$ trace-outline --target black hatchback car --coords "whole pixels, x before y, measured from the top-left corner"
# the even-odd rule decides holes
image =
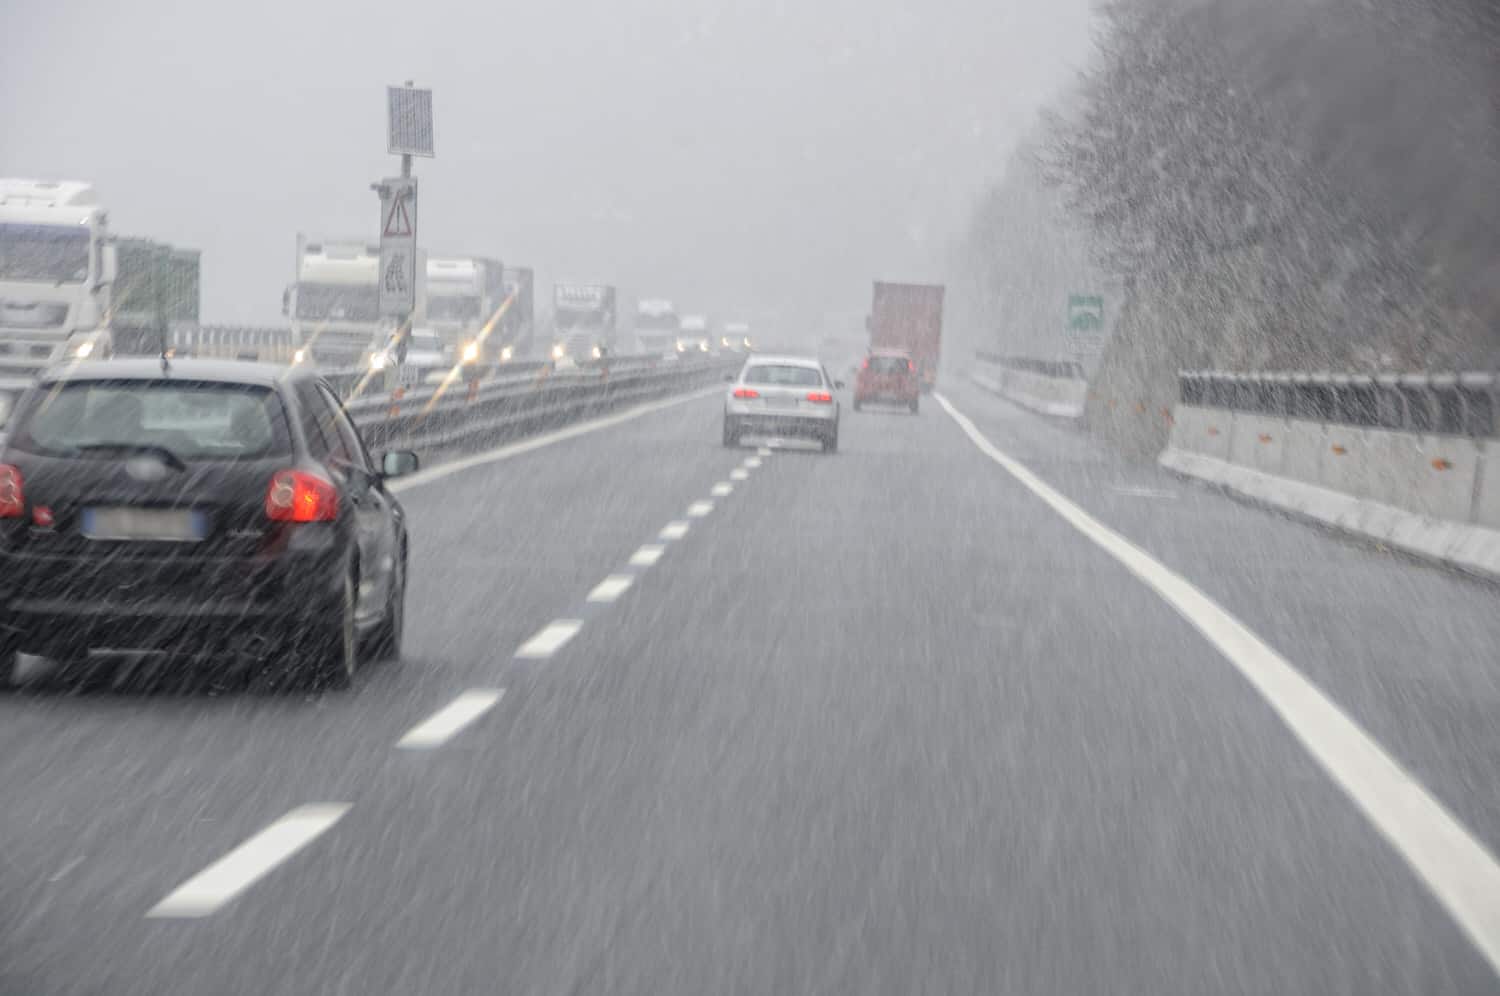
[[[0,449],[0,678],[7,678],[17,651],[70,664],[121,652],[140,660],[203,660],[344,687],[364,657],[399,657],[406,587],[407,533],[403,511],[384,481],[418,469],[414,453],[387,453],[376,466],[334,392],[311,371],[246,363],[140,358],[83,363],[46,374],[19,399]]]

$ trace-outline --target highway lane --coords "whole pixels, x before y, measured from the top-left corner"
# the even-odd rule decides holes
[[[0,701],[0,785],[27,804],[0,814],[6,908],[0,919],[0,992],[1484,992],[1495,978],[1427,891],[1235,672],[1178,614],[986,459],[933,404],[919,416],[848,413],[839,456],[719,448],[715,400],[703,400],[404,495],[416,521],[408,663],[371,672],[353,694],[303,699],[30,698]],[[951,395],[997,443],[1209,592],[1302,666],[1487,840],[1493,829],[1476,771],[1492,741],[1451,720],[1461,691],[1484,696],[1479,660],[1493,624],[1493,591],[1374,553],[1110,458],[1088,443],[955,384]],[[221,911],[201,920],[145,920],[143,913],[178,883],[296,805],[350,801],[334,828]],[[470,688],[504,688],[506,697],[439,750],[395,750],[404,731]],[[588,605],[588,591],[657,541],[667,550],[612,603]],[[580,632],[547,660],[515,662],[510,655],[538,630],[567,617],[585,620]],[[1421,638],[1446,670],[1445,696],[1412,696],[1411,648]],[[1351,619],[1378,617],[1385,645],[1359,644]],[[1447,613],[1406,641],[1400,636],[1438,603]],[[690,524],[680,540],[657,540],[669,522]],[[1301,605],[1312,592],[1340,618]]]

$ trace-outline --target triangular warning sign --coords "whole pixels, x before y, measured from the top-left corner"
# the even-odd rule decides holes
[[[383,232],[383,237],[413,237],[412,227],[404,196],[398,196],[392,199],[390,208],[384,225]]]

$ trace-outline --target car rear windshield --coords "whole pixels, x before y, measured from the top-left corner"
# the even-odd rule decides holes
[[[38,455],[104,458],[143,448],[164,449],[179,459],[207,461],[235,460],[288,455],[291,449],[284,411],[276,393],[264,386],[224,383],[145,380],[43,383],[15,418],[10,446]]]
[[[748,384],[801,387],[822,385],[821,373],[816,369],[804,366],[761,364],[751,366],[744,372],[744,382]]]
[[[910,369],[908,360],[901,357],[885,357],[877,356],[870,358],[869,367],[872,372],[883,374],[907,373]]]

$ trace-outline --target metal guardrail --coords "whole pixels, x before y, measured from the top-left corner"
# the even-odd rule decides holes
[[[492,440],[582,419],[624,404],[713,384],[742,360],[717,357],[698,362],[683,362],[625,372],[587,369],[491,382],[471,391],[468,385],[456,382],[446,388],[413,389],[375,397],[358,397],[345,403],[371,449],[407,448],[430,451],[464,445],[478,438]]]
[[[1476,437],[1497,436],[1497,412],[1500,408],[1500,376],[1486,372],[1362,375],[1331,373],[1251,373],[1216,371],[1185,371],[1178,373],[1180,397],[1182,404],[1346,425]]]
[[[1086,374],[1082,364],[1071,360],[1048,360],[1029,357],[1005,355],[984,351],[976,351],[976,357],[981,361],[1009,368],[1028,372],[1055,379],[1086,380]]]

